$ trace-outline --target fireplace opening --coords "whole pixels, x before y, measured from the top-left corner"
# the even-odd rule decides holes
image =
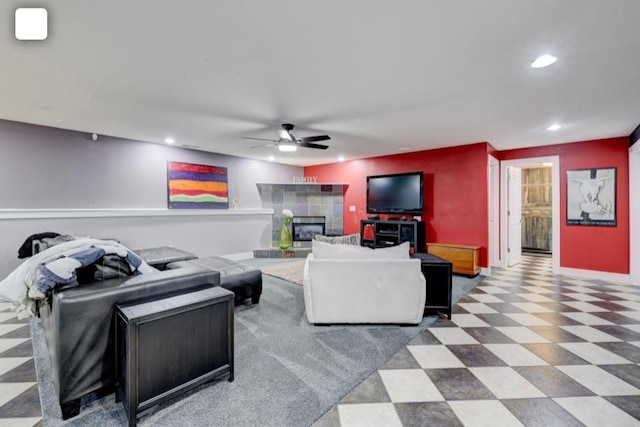
[[[325,216],[294,216],[292,220],[292,238],[294,242],[308,242],[312,241],[314,236],[319,234],[321,235],[325,235]]]

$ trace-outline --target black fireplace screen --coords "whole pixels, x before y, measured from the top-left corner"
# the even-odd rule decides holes
[[[294,216],[292,223],[292,227],[293,241],[311,241],[315,235],[325,235],[325,216]]]

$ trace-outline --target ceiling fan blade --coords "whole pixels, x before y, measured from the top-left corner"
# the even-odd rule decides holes
[[[330,148],[326,145],[316,144],[315,143],[305,142],[302,141],[298,144],[302,147],[318,149],[322,149],[324,150],[328,148]]]
[[[272,144],[268,144],[253,146],[249,148],[253,149],[260,148],[264,148],[274,146],[278,144],[272,143]]]
[[[300,138],[301,143],[309,143],[322,141],[332,139],[327,135],[319,135],[317,136],[313,136]]]
[[[244,137],[243,135],[242,139],[259,140],[263,141],[276,142],[272,139],[263,138],[251,137]]]

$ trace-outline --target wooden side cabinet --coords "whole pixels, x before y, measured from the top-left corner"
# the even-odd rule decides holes
[[[456,244],[436,243],[427,243],[427,252],[452,262],[454,273],[463,274],[472,277],[480,273],[479,258],[479,254],[480,246]]]
[[[116,379],[116,401],[122,400],[130,426],[136,425],[137,419],[157,405],[216,378],[228,375],[229,382],[234,380],[234,351],[233,318],[234,294],[220,286],[179,295],[163,299],[131,305],[116,305],[115,327],[116,361],[115,371]]]

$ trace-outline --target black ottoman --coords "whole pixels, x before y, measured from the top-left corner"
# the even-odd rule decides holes
[[[231,291],[235,294],[235,302],[238,303],[250,297],[253,304],[258,304],[262,290],[262,272],[254,267],[221,257],[212,256],[184,261],[172,262],[167,265],[167,269],[176,269],[188,266],[197,266],[206,268],[220,272],[220,286]]]

